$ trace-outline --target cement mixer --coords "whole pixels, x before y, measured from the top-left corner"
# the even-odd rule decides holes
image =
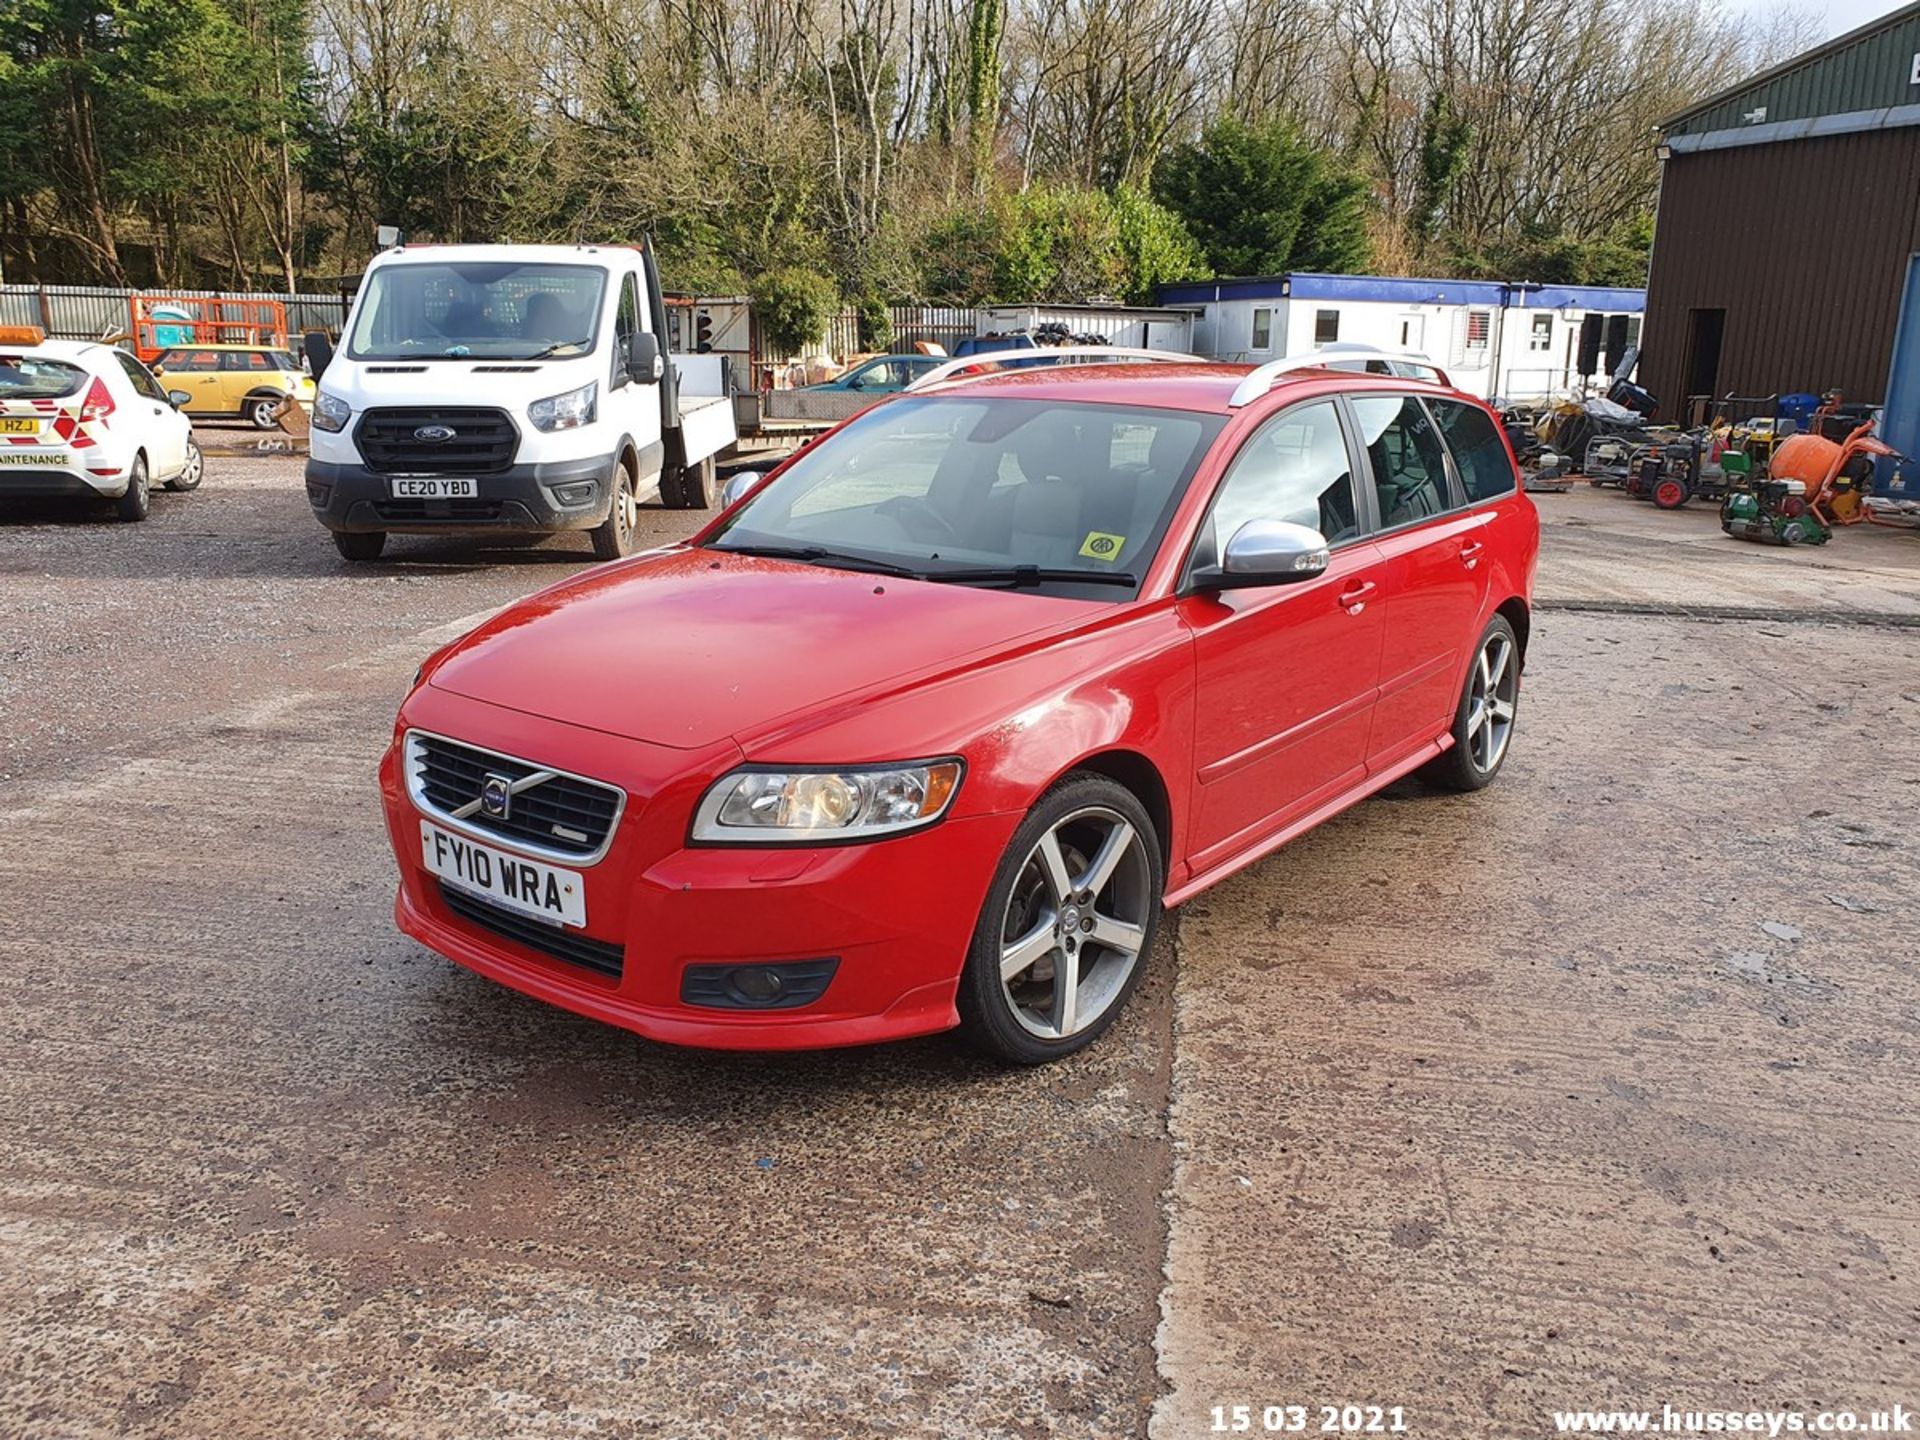
[[[1722,529],[1731,536],[1782,545],[1825,543],[1835,526],[1867,522],[1907,527],[1907,520],[1881,517],[1869,502],[1875,458],[1903,456],[1872,434],[1872,421],[1865,421],[1839,442],[1813,431],[1788,436],[1774,449],[1766,478],[1754,480],[1728,492],[1721,507]]]

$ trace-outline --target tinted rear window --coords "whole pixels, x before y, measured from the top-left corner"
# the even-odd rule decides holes
[[[87,377],[87,372],[79,366],[62,361],[26,356],[0,356],[0,400],[29,400],[62,398],[76,392]]]
[[[1489,415],[1478,408],[1456,402],[1436,399],[1429,402],[1465,485],[1470,503],[1491,499],[1515,490],[1516,478],[1503,436]]]

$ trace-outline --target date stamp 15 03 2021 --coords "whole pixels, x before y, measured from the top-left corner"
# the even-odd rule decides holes
[[[1405,1434],[1409,1428],[1403,1407],[1348,1403],[1340,1404],[1221,1404],[1210,1407],[1212,1433],[1327,1434],[1359,1435],[1372,1434]]]

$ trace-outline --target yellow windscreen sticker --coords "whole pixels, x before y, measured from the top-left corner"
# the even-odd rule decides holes
[[[1105,562],[1117,561],[1126,543],[1125,536],[1096,531],[1088,533],[1078,553],[1083,557]]]

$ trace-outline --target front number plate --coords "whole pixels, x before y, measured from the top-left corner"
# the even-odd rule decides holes
[[[428,822],[421,822],[424,867],[452,886],[553,925],[585,926],[586,920],[583,878],[580,873],[524,859],[448,832]]]
[[[391,482],[391,491],[393,499],[467,499],[478,498],[478,481],[470,478],[412,477],[396,477]]]

